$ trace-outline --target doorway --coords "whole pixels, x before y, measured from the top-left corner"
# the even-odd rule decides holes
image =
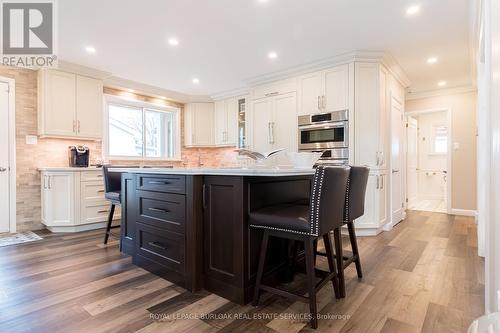
[[[12,79],[0,77],[0,187],[2,190],[0,193],[0,233],[11,233],[16,231],[16,204],[15,157],[15,81]]]
[[[449,110],[444,109],[429,110],[407,113],[406,118],[406,142],[407,146],[406,163],[406,183],[407,192],[406,197],[408,201],[407,208],[411,210],[428,211],[442,213],[449,213],[451,205],[450,199],[451,189],[451,121]]]

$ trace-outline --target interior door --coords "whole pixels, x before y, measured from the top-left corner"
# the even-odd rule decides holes
[[[260,152],[267,152],[272,150],[271,131],[271,127],[273,107],[273,98],[269,97],[258,100],[253,102],[252,119],[252,146],[253,150]]]
[[[394,225],[401,221],[403,217],[403,211],[402,176],[401,168],[402,166],[402,134],[403,112],[401,103],[393,97],[391,97],[391,167],[391,201],[392,223]]]
[[[0,232],[9,232],[10,210],[10,203],[9,199],[10,193],[9,181],[10,177],[9,164],[9,120],[9,97],[8,84],[4,82],[0,82],[0,187],[2,190],[0,193]]]
[[[418,195],[418,120],[410,116],[407,119],[407,186],[407,190],[408,206],[410,207],[414,206],[416,200]]]

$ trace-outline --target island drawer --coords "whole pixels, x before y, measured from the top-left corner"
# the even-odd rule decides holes
[[[139,223],[137,223],[136,236],[136,255],[146,258],[168,269],[179,273],[183,275],[185,272],[185,244],[184,235],[177,233]]]
[[[137,192],[138,204],[137,221],[151,226],[176,232],[183,234],[185,230],[186,200],[184,195],[144,191],[138,190]]]
[[[186,180],[185,176],[181,175],[138,175],[137,182],[137,189],[140,190],[160,192],[167,193],[172,193],[185,194],[186,190]]]

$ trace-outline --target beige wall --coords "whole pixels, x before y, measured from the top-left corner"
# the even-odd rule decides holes
[[[16,162],[16,187],[17,193],[16,202],[17,230],[21,231],[42,229],[41,218],[41,187],[39,167],[54,166],[68,166],[67,147],[73,144],[86,144],[91,149],[91,163],[94,163],[96,158],[101,157],[101,142],[39,138],[37,145],[29,145],[25,144],[26,135],[37,135],[37,73],[31,70],[0,66],[0,76],[12,78],[16,81]],[[201,161],[207,166],[228,166],[235,162],[233,148],[215,148],[211,149],[182,149],[182,155],[191,167],[198,164],[198,156],[201,156]],[[182,163],[160,162],[153,163],[145,161],[143,162],[128,162],[134,165],[179,165]],[[125,164],[125,161],[111,161],[115,163]]]
[[[451,110],[452,120],[452,142],[458,143],[460,147],[456,150],[452,150],[452,188],[451,203],[453,209],[476,210],[476,93],[473,92],[458,94],[451,94],[406,101],[406,112],[410,112],[423,110],[447,108]]]

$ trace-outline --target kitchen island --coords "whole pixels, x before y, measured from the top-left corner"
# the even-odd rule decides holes
[[[245,304],[251,300],[257,267],[262,231],[248,228],[248,213],[270,205],[294,202],[308,202],[314,169],[192,169],[169,169],[114,169],[122,173],[122,209],[121,248],[123,252],[132,255],[134,263],[191,291],[195,291],[203,288],[240,304]],[[274,238],[269,245],[271,254],[267,260],[266,275],[268,279],[280,279],[288,270],[289,242]]]

